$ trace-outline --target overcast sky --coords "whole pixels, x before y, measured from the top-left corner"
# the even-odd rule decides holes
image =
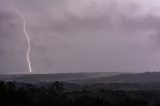
[[[74,72],[111,72],[115,71],[130,72],[159,71],[160,69],[160,0],[12,0],[12,5],[18,9],[25,17],[27,24],[26,29],[31,39],[31,54],[30,52],[32,67],[34,73],[51,73]],[[10,0],[0,0],[0,73],[21,73],[28,72],[28,66],[26,58],[27,40],[23,32],[23,25],[21,17],[17,15],[16,11],[11,8],[10,4],[11,4]]]

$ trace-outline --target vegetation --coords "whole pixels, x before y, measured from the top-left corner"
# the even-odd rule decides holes
[[[76,91],[66,92],[65,91],[63,84],[59,82],[55,82],[50,85],[49,87],[41,86],[35,86],[34,84],[24,83],[23,82],[23,86],[17,86],[19,85],[15,82],[6,82],[0,81],[0,106],[160,106],[160,90],[137,90],[133,91],[115,90],[110,90],[100,89],[96,91],[92,91],[84,89],[80,91]]]

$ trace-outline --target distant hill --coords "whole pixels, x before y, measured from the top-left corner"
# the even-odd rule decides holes
[[[22,74],[6,75],[0,75],[0,80],[8,81],[12,81],[15,80],[13,81],[24,82],[48,82],[57,81],[70,82],[74,82],[82,80],[95,78],[95,79],[97,78],[106,77],[118,75],[123,74],[120,72],[95,72],[91,73],[70,73],[54,74]]]
[[[90,84],[99,83],[159,83],[160,81],[160,72],[145,72],[147,73],[132,74],[122,74],[114,76],[104,77],[96,78],[92,78],[85,80],[82,81],[81,79],[80,83]]]
[[[151,90],[155,89],[159,90],[160,88],[160,72],[151,72],[132,74],[134,73],[122,73],[102,72],[99,72],[95,73],[74,73],[54,74],[30,74],[10,75],[0,75],[0,80],[9,81],[13,81],[13,80],[19,83],[16,84],[16,86],[24,86],[24,84],[23,82],[31,83],[35,83],[36,86],[43,86],[47,87],[51,86],[51,83],[57,81],[59,81],[63,83],[66,92],[67,91],[75,91],[86,90],[97,91],[101,89],[112,90]],[[21,83],[22,81],[22,85]]]
[[[129,73],[111,72],[96,72],[92,73],[72,73],[54,74],[23,74],[15,75],[17,74],[11,75],[0,75],[0,80],[8,81],[12,81],[25,82],[30,82],[28,83],[35,82],[50,82],[59,81],[73,83],[83,84],[87,85],[92,84],[102,83],[106,84],[111,83],[160,83],[160,72],[152,72],[140,73],[132,74],[134,73]]]

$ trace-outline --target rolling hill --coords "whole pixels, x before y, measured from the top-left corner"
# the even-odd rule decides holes
[[[160,72],[145,72],[145,73],[129,74],[122,74],[114,76],[102,77],[96,78],[92,78],[85,80],[79,82],[81,83],[89,84],[100,83],[159,83],[160,81]]]
[[[21,74],[5,75],[0,75],[0,80],[9,81],[14,81],[12,80],[19,82],[31,82],[29,83],[34,82],[52,82],[56,81],[71,82],[75,82],[81,80],[96,78],[106,77],[111,76],[113,76],[118,75],[123,73],[117,72],[95,72],[93,73],[70,73],[54,74]]]

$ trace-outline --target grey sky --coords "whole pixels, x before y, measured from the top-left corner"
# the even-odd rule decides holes
[[[33,71],[36,73],[47,73],[70,72],[77,72],[114,71],[142,72],[145,71],[156,71],[160,69],[160,12],[160,4],[158,0],[83,0],[13,0],[13,5],[23,13],[27,21],[27,31],[31,39],[31,59]],[[22,30],[22,21],[15,11],[10,8],[9,0],[0,0],[0,73],[11,73],[26,72],[28,71],[26,57],[25,53],[27,48],[27,41]]]

